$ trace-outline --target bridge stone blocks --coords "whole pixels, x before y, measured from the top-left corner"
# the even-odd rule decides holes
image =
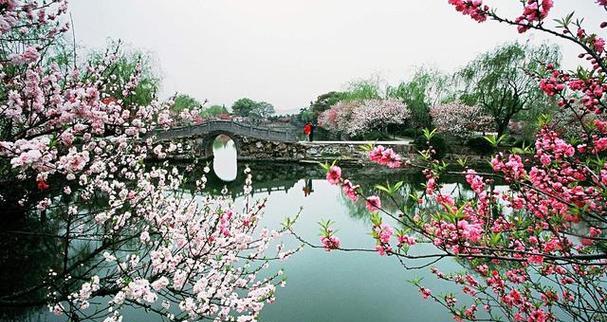
[[[155,141],[179,143],[182,148],[168,157],[185,160],[196,158],[204,159],[213,157],[212,143],[218,135],[223,134],[228,136],[234,141],[237,152],[238,160],[302,161],[325,161],[338,160],[355,162],[366,159],[360,148],[363,145],[350,142],[297,142],[295,134],[228,121],[219,120],[217,121],[209,121],[199,125],[155,131]],[[399,144],[389,145],[383,144],[387,147],[391,147],[397,152],[404,154],[411,153],[411,146]]]
[[[237,159],[243,161],[249,161],[260,160],[293,162],[312,161],[329,162],[334,160],[358,162],[362,160],[366,160],[365,153],[361,149],[361,144],[316,143],[304,142],[289,142],[269,141],[246,137],[237,136],[232,134],[230,136],[234,142],[237,149]],[[212,145],[213,139],[197,138],[199,139],[182,139],[178,142],[185,148],[178,154],[172,155],[171,157],[184,160],[196,158],[203,159],[209,159],[213,157]],[[386,145],[384,146],[394,148],[397,152],[405,154],[410,153],[410,146],[406,145]]]

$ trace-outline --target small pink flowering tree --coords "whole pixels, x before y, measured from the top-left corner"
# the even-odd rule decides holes
[[[359,103],[355,101],[340,101],[334,105],[329,109],[321,113],[318,118],[319,125],[324,128],[332,132],[339,133],[345,133],[347,130],[347,126],[352,116],[353,110],[359,107]]]
[[[491,117],[484,114],[482,109],[476,106],[470,106],[458,103],[450,103],[446,104],[436,105],[430,108],[430,113],[432,120],[432,125],[436,128],[439,133],[443,133],[455,136],[461,138],[465,138],[474,136],[474,132],[489,132],[493,129]]]
[[[351,119],[347,127],[347,133],[352,136],[363,134],[373,129],[385,130],[388,125],[404,125],[410,119],[410,112],[406,105],[399,101],[390,99],[383,100],[379,100],[364,100],[360,107],[353,110]]]
[[[397,257],[406,268],[411,266],[405,259],[423,260],[422,266],[429,266],[443,258],[454,257],[465,267],[466,271],[445,273],[433,268],[433,273],[440,279],[452,282],[461,287],[461,294],[438,294],[414,281],[424,298],[431,298],[451,312],[456,320],[487,321],[595,321],[607,318],[607,285],[606,218],[607,174],[605,155],[607,148],[607,123],[590,115],[601,115],[607,108],[605,100],[607,65],[603,38],[585,29],[581,20],[574,20],[571,14],[551,25],[547,18],[553,6],[552,0],[522,0],[522,14],[514,18],[503,17],[479,0],[449,0],[456,10],[481,23],[489,19],[517,27],[520,33],[533,29],[570,41],[584,51],[579,55],[590,64],[574,72],[560,70],[546,63],[538,85],[544,93],[557,99],[562,110],[575,116],[580,129],[575,136],[566,138],[546,120],[540,121],[540,128],[532,148],[497,154],[491,161],[491,171],[480,172],[470,169],[459,172],[449,171],[446,164],[434,160],[431,153],[422,153],[423,162],[404,161],[401,165],[420,168],[427,179],[423,192],[411,196],[417,202],[415,207],[402,206],[394,197],[403,182],[378,186],[375,195],[367,195],[333,166],[327,169],[333,172],[331,183],[341,186],[351,199],[365,198],[372,217],[371,235],[375,240],[378,254]],[[445,189],[443,179],[447,174],[463,175],[472,193],[455,200]],[[433,253],[415,255],[408,252],[416,243],[432,243],[437,250]],[[383,160],[375,150],[369,156],[371,161],[387,165],[401,158],[393,155]],[[397,211],[388,211],[381,204],[396,203]],[[607,10],[607,1],[599,0],[597,10]],[[331,249],[348,249],[344,244]],[[507,189],[497,188],[496,184],[506,185]],[[607,22],[602,22],[600,28],[607,27]]]
[[[366,99],[368,100],[350,101],[342,101],[333,106],[328,110],[324,111],[319,117],[319,125],[330,131],[347,134],[349,136],[359,136],[374,130],[385,130],[388,125],[404,125],[410,119],[410,112],[406,105],[396,100],[389,99],[385,100],[377,99]]]
[[[68,9],[66,1],[0,1],[0,162],[1,180],[0,203],[6,222],[38,217],[58,228],[50,235],[32,230],[31,235],[48,238],[61,245],[62,252],[48,255],[56,258],[40,282],[13,292],[0,294],[0,307],[20,307],[48,305],[51,311],[75,321],[85,319],[103,319],[108,322],[121,320],[123,308],[132,307],[175,320],[200,319],[254,321],[265,303],[273,301],[275,285],[281,283],[280,271],[274,274],[263,272],[271,259],[283,259],[292,254],[276,240],[282,233],[258,227],[266,201],[253,202],[247,197],[242,205],[237,205],[227,196],[212,197],[202,192],[207,181],[204,174],[197,178],[195,188],[186,189],[183,171],[165,164],[150,164],[145,161],[152,157],[162,159],[179,148],[176,144],[155,144],[151,130],[172,126],[175,121],[169,110],[171,103],[153,101],[143,105],[132,97],[137,91],[141,74],[141,65],[136,65],[131,73],[117,82],[114,68],[121,57],[119,48],[81,66],[58,65],[53,59],[54,45],[68,29],[62,18]],[[247,170],[245,197],[251,193],[251,177]],[[40,290],[46,291],[43,298],[36,297]],[[277,248],[275,252],[267,251],[270,245]]]

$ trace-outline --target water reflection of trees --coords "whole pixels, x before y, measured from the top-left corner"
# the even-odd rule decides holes
[[[412,213],[422,207],[427,211],[437,210],[441,206],[434,202],[426,202],[422,205],[417,202],[425,188],[424,185],[425,181],[421,174],[413,172],[405,172],[397,175],[403,182],[401,188],[391,197],[382,199],[382,208],[387,211],[397,216],[402,213]],[[375,185],[391,185],[395,184],[395,173],[385,173],[370,177],[366,176],[360,177],[354,174],[350,178],[361,185],[359,192],[364,196],[369,196],[377,193]],[[370,214],[363,198],[359,198],[356,202],[352,202],[342,191],[341,196],[341,201],[348,210],[348,214],[353,218],[363,220],[369,220]],[[450,195],[456,200],[460,200],[471,193],[470,189],[457,177],[452,177],[452,183],[447,185],[447,189],[444,192]]]
[[[224,147],[232,140],[229,136],[222,134],[220,134],[214,139],[213,144],[213,148],[216,149]]]
[[[393,196],[394,200],[384,200],[383,208],[393,214],[405,211],[398,206],[403,205],[406,207],[414,207],[416,203],[412,196],[422,189],[421,182],[414,176],[410,176],[412,180],[404,183],[397,193]],[[365,221],[368,221],[370,217],[370,213],[366,207],[365,200],[360,197],[356,202],[352,202],[342,191],[341,196],[342,196],[341,201],[348,210],[348,214],[353,218]],[[370,180],[356,181],[362,183],[361,189],[361,193],[366,196],[374,194],[374,190],[373,187],[377,184],[390,184],[390,182],[377,180],[368,181]]]
[[[52,219],[53,214],[49,214],[49,219],[34,218],[27,216],[17,216],[13,214],[3,217],[3,222],[0,226],[0,293],[1,303],[3,307],[0,311],[0,320],[27,320],[37,313],[30,308],[43,306],[46,302],[47,290],[43,283],[49,272],[49,268],[58,269],[62,264],[64,243],[61,235],[63,228],[58,222]]]
[[[106,193],[97,191],[91,192],[91,196],[84,197],[85,189],[72,191],[70,195],[63,195],[59,192],[50,194],[52,202],[42,217],[38,211],[13,212],[6,215],[0,229],[0,321],[11,320],[19,321],[39,319],[40,314],[48,311],[45,304],[60,308],[70,321],[100,321],[114,304],[103,299],[124,290],[125,284],[140,278],[151,282],[159,276],[152,269],[151,253],[161,246],[176,244],[176,240],[164,239],[155,244],[142,242],[143,231],[149,231],[148,237],[152,240],[165,237],[142,218],[136,216],[143,211],[167,218],[174,213],[174,209],[190,209],[199,215],[191,219],[197,223],[204,223],[205,227],[214,227],[207,233],[219,235],[217,224],[223,206],[231,202],[229,198],[208,198],[207,194],[189,187],[178,189],[176,185],[161,189],[151,198],[140,202],[141,208],[131,208],[134,216],[129,212],[109,220],[103,218],[110,215],[106,206],[111,200]],[[158,296],[163,299],[179,302],[192,292],[190,284],[177,290],[158,291]],[[90,289],[91,302],[86,305],[79,304],[74,294],[81,294],[85,284],[91,281],[91,274],[97,278],[98,289]],[[168,248],[172,257],[181,260],[175,264],[177,269],[190,265],[190,259],[183,259],[181,251],[186,253],[188,248]],[[155,312],[164,317],[166,312],[127,298],[124,307],[142,308],[149,313]],[[220,258],[233,250],[232,245],[220,244],[208,252],[217,251],[213,258]],[[262,263],[259,256],[235,252],[236,256],[250,259],[255,263]],[[261,265],[247,263],[253,272],[261,271]],[[246,287],[234,286],[232,292],[240,294]],[[187,276],[206,274],[206,270],[196,270]],[[202,263],[207,263],[206,254],[195,258]],[[184,320],[185,313],[179,311],[176,320]],[[221,283],[227,281],[226,277],[231,270],[225,270]],[[252,233],[257,225],[252,224],[245,228]],[[208,301],[215,302],[219,297],[213,294]],[[171,168],[170,164],[148,166]],[[269,276],[268,282],[274,283],[276,276]],[[157,179],[150,186],[161,186]],[[255,211],[259,212],[262,207],[255,204]],[[244,251],[251,249],[251,244],[247,244]],[[250,209],[242,213],[253,213]],[[125,186],[134,185],[128,181]],[[243,277],[250,273],[243,271]],[[194,209],[191,205],[201,205]],[[168,274],[168,279],[176,278]]]
[[[300,179],[318,179],[324,177],[324,173],[320,167],[316,165],[309,165],[286,163],[277,163],[269,164],[266,162],[250,162],[248,163],[239,163],[236,179],[229,182],[225,182],[212,172],[206,174],[207,179],[206,190],[212,194],[221,194],[224,189],[233,197],[237,197],[243,195],[243,188],[245,181],[244,170],[247,165],[251,168],[253,180],[253,195],[256,193],[271,193],[275,191],[283,191],[287,192],[295,186]],[[206,163],[203,162],[195,165],[190,176],[184,186],[186,187],[193,188],[197,180],[203,176]],[[187,167],[190,165],[182,164],[177,164],[178,167]]]

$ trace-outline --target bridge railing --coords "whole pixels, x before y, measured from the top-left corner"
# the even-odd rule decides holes
[[[177,127],[164,130],[156,130],[154,133],[159,140],[167,140],[207,134],[213,132],[227,132],[242,136],[246,136],[275,141],[297,141],[297,136],[291,132],[275,130],[274,129],[258,127],[251,124],[246,124],[225,120],[214,120],[195,125]]]

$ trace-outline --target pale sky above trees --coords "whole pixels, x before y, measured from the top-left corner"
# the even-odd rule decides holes
[[[489,21],[480,25],[456,12],[445,0],[147,0],[73,0],[71,4],[77,44],[84,48],[101,48],[111,39],[121,39],[134,48],[140,48],[152,54],[163,78],[161,95],[168,96],[177,91],[188,94],[202,101],[206,98],[210,104],[224,104],[228,106],[241,97],[272,103],[279,112],[298,110],[323,93],[344,88],[349,81],[373,77],[377,77],[388,83],[396,83],[411,76],[416,66],[424,65],[451,72],[465,64],[479,54],[505,42],[515,40],[539,43],[549,38],[533,31],[520,36],[514,28]],[[559,0],[552,17],[563,17],[565,8],[585,14],[588,23],[598,24],[600,12],[593,0]],[[578,63],[576,48],[566,43],[560,43],[565,58],[564,65],[570,69]],[[513,16],[520,12],[515,0],[494,0],[487,3],[512,3]]]

